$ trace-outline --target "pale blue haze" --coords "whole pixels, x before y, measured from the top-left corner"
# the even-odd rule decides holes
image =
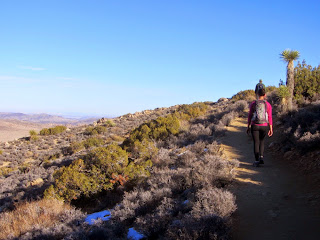
[[[35,113],[41,112],[59,114],[79,113],[84,115],[115,116],[131,112],[199,101],[215,101],[222,97],[229,97],[241,90],[253,88],[261,77],[267,85],[277,85],[280,79],[285,80],[285,73],[286,64],[280,60],[279,53],[287,47],[301,52],[301,60],[305,59],[307,63],[316,66],[320,64],[319,26],[320,20],[320,2],[315,0],[297,1],[193,1],[189,0],[117,1],[53,1],[11,0],[0,2],[0,82],[1,86],[0,103],[0,111]]]

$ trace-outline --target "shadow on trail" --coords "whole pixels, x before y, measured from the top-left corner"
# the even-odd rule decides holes
[[[241,162],[237,171],[236,180],[230,190],[235,194],[238,208],[233,217],[233,231],[232,235],[233,239],[246,239],[244,240],[256,239],[319,239],[320,233],[320,211],[319,204],[310,204],[309,197],[311,193],[305,178],[299,174],[297,170],[289,166],[275,155],[269,151],[268,146],[270,143],[277,140],[277,135],[265,140],[265,164],[260,167],[256,167],[252,166],[254,159],[252,138],[246,134],[246,128],[247,124],[245,118],[237,118],[227,128],[226,136],[221,139],[227,157],[237,159]]]

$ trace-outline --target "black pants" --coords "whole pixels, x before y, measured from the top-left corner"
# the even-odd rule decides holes
[[[254,152],[255,160],[258,161],[260,156],[263,157],[264,149],[264,139],[268,132],[269,128],[269,126],[264,126],[252,125],[251,130],[252,135],[254,143]]]

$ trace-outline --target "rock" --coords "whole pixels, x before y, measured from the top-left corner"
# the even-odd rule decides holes
[[[45,182],[44,181],[42,178],[38,178],[32,181],[27,184],[27,187],[32,186],[36,186],[41,185]]]
[[[222,102],[226,102],[230,100],[226,98],[220,98],[218,101],[218,103]]]
[[[97,124],[101,124],[107,121],[106,120],[105,118],[102,118],[98,120],[97,123]]]

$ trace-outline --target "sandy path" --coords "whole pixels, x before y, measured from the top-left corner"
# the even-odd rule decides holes
[[[246,127],[246,123],[245,119],[235,119],[228,128],[227,134],[222,140],[228,156],[232,158],[237,158],[241,163],[237,173],[237,180],[231,189],[236,194],[238,209],[234,215],[233,230],[233,239],[249,240],[264,239],[320,239],[320,204],[314,200],[315,193],[320,190],[316,186],[309,184],[307,179],[290,166],[280,159],[276,159],[266,148],[265,159],[265,163],[262,167],[256,168],[252,166],[253,158],[253,144],[251,138],[245,134]],[[266,147],[272,142],[278,137],[276,135],[266,141]]]

